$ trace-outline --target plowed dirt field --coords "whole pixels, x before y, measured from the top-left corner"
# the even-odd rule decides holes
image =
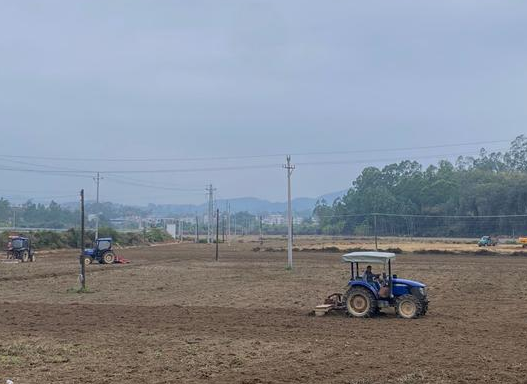
[[[282,252],[253,252],[254,243],[221,245],[219,262],[214,261],[212,246],[188,244],[138,248],[119,251],[133,262],[127,265],[91,265],[86,268],[89,293],[77,294],[79,269],[75,250],[40,256],[35,264],[0,264],[0,384],[11,378],[15,384],[39,383],[286,383],[527,383],[527,258],[506,256],[430,255],[399,255],[394,268],[399,276],[428,283],[431,303],[428,316],[415,320],[397,319],[392,311],[373,319],[350,319],[339,313],[320,318],[309,315],[315,306],[322,303],[327,295],[344,289],[349,272],[337,253],[311,252],[296,253],[294,271],[285,270],[286,255]]]

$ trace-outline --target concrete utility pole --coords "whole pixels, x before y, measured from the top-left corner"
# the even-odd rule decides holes
[[[263,234],[262,221],[262,217],[260,214],[259,219],[259,230],[260,238],[259,236],[260,245],[264,244],[263,243]]]
[[[96,182],[96,222],[95,235],[95,239],[99,238],[98,237],[99,223],[99,196],[100,184],[100,180],[104,178],[100,177],[100,173],[98,172],[97,171],[97,175],[94,179]]]
[[[215,256],[215,260],[218,261],[219,259],[219,208],[216,213],[216,241]]]
[[[195,237],[195,243],[199,243],[199,218],[197,214],[196,215],[196,220]]]
[[[211,183],[207,188],[208,196],[208,230],[207,243],[210,243],[209,244],[213,242],[213,228],[214,206],[214,193],[215,189],[213,187]]]
[[[230,243],[231,230],[230,223],[231,216],[230,211],[230,204],[227,200],[227,241],[229,245]]]
[[[183,241],[182,226],[181,220],[178,220],[178,225],[179,241],[181,242]]]
[[[222,242],[225,243],[226,229],[226,221],[225,214],[223,214],[222,217]]]
[[[292,211],[291,186],[291,177],[295,166],[291,164],[291,156],[287,156],[286,160],[287,162],[283,167],[287,170],[288,186],[288,219],[287,217],[288,223],[288,263],[287,268],[292,269],[293,265],[292,250],[293,246],[292,237],[292,226],[293,222]]]

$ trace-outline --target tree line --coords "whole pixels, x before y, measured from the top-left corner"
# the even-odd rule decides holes
[[[346,195],[331,203],[319,201],[314,210],[314,217],[318,220],[320,233],[329,234],[367,235],[373,233],[375,226],[379,234],[419,236],[479,236],[488,234],[505,235],[527,234],[527,219],[523,217],[497,218],[484,218],[490,215],[527,215],[527,138],[522,134],[516,138],[505,152],[489,152],[483,148],[477,157],[459,157],[454,163],[444,160],[425,168],[421,163],[409,160],[387,165],[383,168],[366,167],[353,182]],[[439,216],[465,216],[469,217],[450,218]]]

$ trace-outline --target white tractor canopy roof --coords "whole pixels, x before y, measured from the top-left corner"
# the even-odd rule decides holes
[[[377,263],[385,264],[390,260],[395,259],[396,255],[394,253],[382,252],[377,252],[371,251],[373,252],[354,252],[343,255],[342,258],[343,262],[358,263],[366,263],[370,264]]]

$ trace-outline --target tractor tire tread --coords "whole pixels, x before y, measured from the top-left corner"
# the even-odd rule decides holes
[[[409,294],[408,294],[400,296],[396,300],[396,306],[395,306],[397,317],[404,318],[408,318],[403,316],[402,316],[399,310],[399,303],[404,300],[409,299],[410,299],[415,303],[416,307],[416,311],[415,315],[411,317],[411,319],[415,319],[425,315],[425,314],[427,310],[427,305],[424,305],[424,303],[413,295]]]
[[[366,318],[374,317],[379,311],[377,304],[377,300],[374,295],[371,291],[364,287],[351,287],[346,293],[344,297],[344,302],[346,305],[347,311],[347,315],[351,317]],[[370,302],[369,310],[364,315],[360,316],[356,316],[352,314],[349,310],[348,303],[348,298],[352,295],[359,292],[366,296]]]
[[[115,261],[116,257],[113,251],[109,251],[105,253],[104,253],[101,258],[103,264],[113,264]],[[107,255],[111,255],[112,257],[112,261],[109,263],[107,263],[105,259]]]

